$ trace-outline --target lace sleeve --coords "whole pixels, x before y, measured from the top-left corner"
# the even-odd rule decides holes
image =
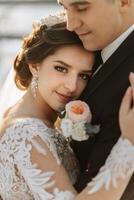
[[[120,137],[118,141],[113,148],[105,163],[105,165],[101,168],[100,169],[98,175],[87,185],[91,187],[91,190],[87,193],[92,194],[98,191],[102,188],[104,187],[107,190],[109,190],[112,185],[114,189],[118,187],[118,183],[117,182],[121,179],[126,179],[130,176],[131,176],[134,171],[134,145],[127,139],[122,138]]]
[[[50,200],[48,199],[57,200],[70,200],[74,199],[73,188],[70,184],[70,182],[66,173],[60,164],[60,161],[58,157],[54,143],[52,139],[53,130],[46,127],[42,121],[35,119],[26,119],[17,122],[13,125],[6,129],[5,133],[1,140],[0,151],[0,174],[3,178],[2,185],[0,182],[0,191],[3,197],[5,197],[7,192],[13,193],[13,186],[16,180],[16,176],[23,181],[23,187],[27,187],[30,192],[32,198],[25,198],[23,199]],[[8,174],[4,170],[6,165],[6,171],[8,168]],[[18,198],[13,197],[12,199],[16,200]],[[63,178],[61,182],[61,177],[65,177]],[[5,173],[6,175],[6,180],[5,177]]]
[[[134,145],[127,139],[120,137],[118,141],[114,146],[111,151],[111,152],[106,161],[96,176],[88,185],[75,199],[78,200],[83,200],[81,199],[88,200],[98,200],[103,199],[114,200],[121,199],[122,194],[123,194],[134,171]]]

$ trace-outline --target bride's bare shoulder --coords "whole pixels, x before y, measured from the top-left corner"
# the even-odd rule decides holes
[[[7,117],[12,107],[9,107],[5,112],[3,116],[4,119]]]

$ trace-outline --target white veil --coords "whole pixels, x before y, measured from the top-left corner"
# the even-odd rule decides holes
[[[13,69],[11,69],[6,79],[0,92],[0,120],[1,120],[4,113],[9,107],[13,105],[23,96],[25,92],[18,89],[15,84],[14,79],[14,75],[15,73]]]

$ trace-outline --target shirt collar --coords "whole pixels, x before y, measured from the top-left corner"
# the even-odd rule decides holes
[[[104,64],[108,59],[115,51],[121,44],[128,36],[134,29],[134,24],[130,27],[128,28],[130,29],[128,29],[116,39],[102,50],[101,53],[102,59]]]

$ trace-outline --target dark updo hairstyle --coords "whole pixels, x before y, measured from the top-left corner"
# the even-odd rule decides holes
[[[34,27],[32,33],[28,35],[28,36],[24,38],[22,46],[22,50],[18,54],[15,59],[14,64],[14,68],[16,72],[15,78],[15,82],[18,88],[22,90],[23,90],[27,89],[30,83],[31,83],[32,75],[29,69],[29,64],[35,64],[39,63],[49,55],[53,54],[56,50],[58,48],[63,45],[68,45],[77,44],[83,47],[82,43],[78,37],[74,32],[71,32],[66,29],[66,24],[65,22],[61,22],[51,26],[46,26],[46,24],[43,24],[37,27]]]

